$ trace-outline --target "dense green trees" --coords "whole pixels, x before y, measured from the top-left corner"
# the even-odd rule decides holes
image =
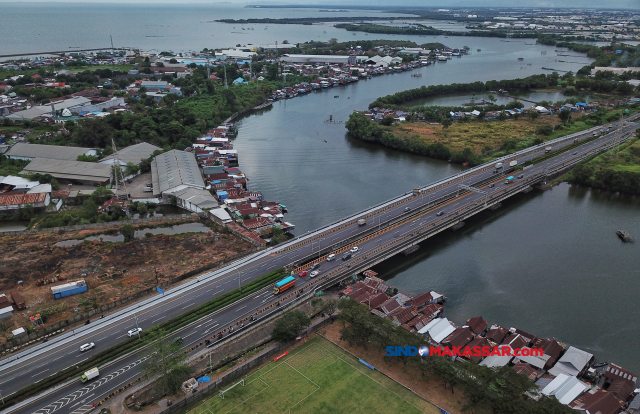
[[[309,317],[304,312],[298,311],[291,311],[286,313],[274,323],[274,328],[271,333],[271,337],[278,342],[284,343],[295,339],[302,331],[304,329],[309,326],[311,322]]]
[[[147,358],[142,367],[143,373],[151,378],[157,377],[157,381],[155,386],[160,395],[172,395],[177,393],[180,389],[182,383],[193,370],[188,364],[188,355],[181,348],[181,341],[177,341],[163,335],[163,331],[157,333],[159,339],[150,346]]]

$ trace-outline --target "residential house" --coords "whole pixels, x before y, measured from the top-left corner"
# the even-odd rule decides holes
[[[431,321],[427,325],[417,331],[419,334],[428,335],[432,342],[438,344],[440,343],[447,337],[456,330],[455,325],[446,318],[439,318]]]
[[[478,317],[474,317],[468,320],[466,324],[469,328],[475,335],[479,335],[483,333],[486,329],[488,326],[488,322],[487,322],[480,316]]]
[[[537,368],[543,370],[549,370],[555,363],[564,349],[555,339],[547,339],[539,338],[532,344],[532,348],[540,348],[544,351],[542,356],[519,356],[518,359],[528,363]]]
[[[549,370],[549,374],[556,376],[562,373],[569,375],[579,376],[589,365],[590,361],[593,359],[593,355],[572,346],[570,346],[564,354],[553,367]]]
[[[567,405],[587,390],[590,387],[585,383],[576,378],[577,377],[564,374],[560,374],[541,390],[542,395],[555,397],[561,404]]]
[[[614,395],[601,389],[596,387],[572,401],[568,406],[581,413],[590,414],[618,414],[625,403],[614,396]]]

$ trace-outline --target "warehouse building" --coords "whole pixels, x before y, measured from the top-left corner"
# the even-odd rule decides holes
[[[311,63],[322,64],[331,64],[356,65],[356,55],[317,55],[295,54],[285,54],[280,57],[280,61],[287,63],[303,63],[307,64]]]
[[[153,195],[157,197],[176,197],[176,205],[196,213],[200,213],[207,209],[217,208],[218,204],[215,198],[207,190],[194,154],[189,152],[174,150],[155,156],[151,164]]]
[[[42,158],[34,158],[21,172],[21,174],[32,174],[36,173],[43,174],[49,174],[57,179],[61,184],[66,183],[71,184],[84,185],[105,186],[111,183],[112,169],[111,165],[107,164]]]
[[[44,158],[60,160],[76,161],[79,155],[88,155],[96,156],[97,153],[95,149],[91,148],[60,146],[36,144],[32,144],[21,142],[12,147],[4,154],[7,158],[31,161],[37,158]]]
[[[99,163],[115,165],[115,159],[117,158],[120,166],[126,167],[128,163],[131,163],[139,166],[143,160],[150,158],[155,151],[163,149],[154,145],[144,142],[138,144],[132,145],[119,150],[114,154],[108,156],[100,160]]]

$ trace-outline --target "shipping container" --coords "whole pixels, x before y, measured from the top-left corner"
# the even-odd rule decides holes
[[[26,303],[22,297],[17,290],[11,290],[10,293],[12,299],[17,310],[21,310],[26,309]]]
[[[84,279],[81,279],[76,281],[53,287],[50,287],[55,299],[66,297],[80,293],[86,292],[88,289]]]

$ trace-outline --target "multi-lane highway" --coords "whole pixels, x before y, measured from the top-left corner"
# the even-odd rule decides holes
[[[303,288],[305,294],[326,283],[367,267],[450,226],[455,222],[544,179],[547,175],[623,140],[638,127],[632,122],[580,146],[517,172],[513,183],[506,184],[504,172],[495,173],[493,163],[474,168],[420,189],[419,195],[408,193],[279,246],[258,253],[181,286],[122,310],[43,344],[0,360],[0,390],[5,397],[32,383],[82,361],[95,353],[115,345],[125,339],[128,330],[138,326],[145,330],[167,320],[280,267],[293,265],[299,271],[315,261],[320,262],[320,275],[312,280],[308,276],[298,279],[295,289],[276,297],[269,287],[192,324],[173,335],[183,337],[183,345],[187,352],[207,339],[216,341],[215,336],[222,331],[224,340],[242,331],[296,299],[296,295]],[[2,412],[30,413],[82,412],[111,392],[139,377],[141,363],[147,353],[143,350],[100,368],[101,377],[85,385],[77,380],[21,406],[8,409]],[[554,151],[573,144],[575,139],[584,140],[593,136],[593,129],[513,154],[501,160],[508,168],[508,162],[517,161],[519,165],[545,154],[545,146],[551,145]],[[358,250],[349,260],[342,260],[342,253],[357,245]],[[96,349],[81,353],[79,347],[86,342],[95,342]],[[326,261],[326,254],[336,252],[336,260]],[[358,227],[357,220],[365,217],[368,224]],[[248,322],[252,315],[257,322]],[[227,329],[234,326],[233,334]],[[597,129],[603,132],[607,126]]]

